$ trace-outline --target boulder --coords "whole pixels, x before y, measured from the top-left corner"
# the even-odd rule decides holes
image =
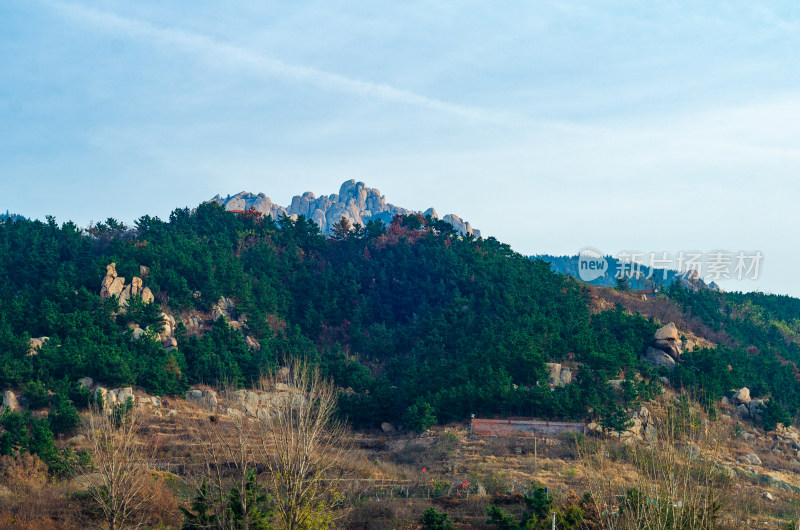
[[[552,386],[558,386],[560,380],[561,364],[557,363],[546,363],[546,367],[547,367],[549,371],[548,376],[548,384]]]
[[[129,398],[130,398],[135,400],[135,396],[132,387],[122,387],[124,388],[115,389],[112,391],[116,397],[118,402],[121,404],[125,404]]]
[[[173,337],[166,337],[162,342],[163,347],[166,349],[176,348],[177,346],[177,340]]]
[[[223,296],[219,300],[212,308],[212,317],[215,321],[223,316],[229,321],[236,321],[235,314],[235,307],[232,300]]]
[[[19,404],[16,396],[14,392],[9,390],[3,392],[3,407],[6,408],[6,407],[12,411],[19,409]]]
[[[548,385],[555,387],[560,387],[571,383],[572,379],[572,374],[570,370],[558,363],[545,363],[549,370],[548,379]]]
[[[149,287],[144,287],[142,291],[142,301],[145,303],[151,303],[154,301],[154,297]]]
[[[143,278],[148,278],[149,276],[149,268],[145,266],[141,265],[139,266],[140,276]]]
[[[655,443],[657,440],[657,431],[653,423],[647,423],[644,430],[644,437],[647,442],[651,443]]]
[[[743,387],[740,389],[735,391],[731,399],[731,402],[736,405],[742,404],[743,403],[747,403],[751,401],[750,391],[747,387]]]
[[[218,400],[217,393],[212,390],[205,390],[203,394],[205,400],[205,404],[209,411],[215,411],[218,405]]]
[[[387,422],[384,422],[381,424],[381,428],[384,433],[389,434],[395,432],[395,429],[393,425]]]
[[[248,335],[245,339],[247,346],[257,351],[258,351],[262,348],[260,344],[257,340],[252,337]]]
[[[660,328],[655,332],[654,336],[654,340],[680,340],[680,336],[679,332],[677,328],[673,322],[669,322],[668,324]]]
[[[111,297],[120,295],[124,288],[125,281],[125,277],[117,277],[109,282],[104,281],[101,290],[101,298],[106,299]]]
[[[756,454],[753,453],[746,455],[745,460],[746,462],[751,465],[756,465],[761,466],[762,462],[760,458],[756,455]]]
[[[626,432],[630,435],[632,435],[637,438],[641,438],[649,442],[653,442],[656,441],[656,429],[650,411],[645,407],[640,407],[640,409],[633,412],[631,416],[631,426]]]
[[[642,434],[643,424],[642,420],[638,417],[634,415],[631,419],[631,424],[627,431],[637,436],[641,436]]]
[[[238,409],[234,408],[227,408],[224,412],[229,416],[233,418],[241,418],[245,415]]]
[[[670,323],[660,328],[655,332],[652,345],[655,349],[660,350],[666,353],[675,360],[678,361],[682,350],[682,346],[679,333],[674,323],[670,322]]]
[[[142,293],[143,283],[141,278],[134,276],[131,281],[130,290],[130,295],[139,295]]]
[[[746,404],[741,404],[736,407],[736,408],[738,415],[742,418],[746,418],[750,417],[750,413],[748,408]]]
[[[648,347],[645,353],[644,360],[650,364],[657,367],[665,366],[669,371],[674,370],[676,364],[675,359],[663,351],[652,347]]]
[[[29,342],[29,347],[28,356],[37,355],[38,351],[50,338],[46,336],[35,338],[31,338]]]
[[[677,340],[665,339],[660,340],[654,340],[654,346],[668,354],[672,357],[677,360],[682,352],[681,341]]]
[[[216,410],[218,403],[218,398],[216,392],[212,390],[207,390],[191,389],[185,393],[186,400],[196,404],[205,408],[212,412]]]
[[[251,391],[246,391],[244,395],[243,404],[246,412],[252,415],[256,415],[259,408],[262,400],[258,393]]]
[[[756,419],[760,418],[762,412],[762,408],[764,404],[764,400],[756,399],[748,402],[746,405],[748,409],[749,413],[752,418]]]
[[[597,434],[602,434],[603,430],[602,426],[599,423],[595,422],[589,422],[586,426],[587,432]]]
[[[131,285],[126,285],[119,294],[118,299],[119,305],[121,309],[127,308],[132,292]]]
[[[132,341],[136,341],[140,340],[142,336],[146,333],[145,330],[139,327],[135,327],[132,331]]]
[[[176,416],[177,415],[177,411],[173,409],[167,412],[167,417],[169,417],[171,418]]]
[[[203,397],[203,391],[196,389],[192,389],[185,392],[185,400],[195,403],[201,401]]]
[[[104,408],[108,405],[108,390],[102,387],[97,387],[94,393],[94,397],[95,401],[101,400]]]
[[[101,281],[100,296],[104,299],[108,298],[109,296],[108,292],[116,277],[117,276],[110,276],[106,275]]]
[[[110,263],[106,268],[106,274],[101,283],[100,295],[102,299],[108,299],[111,295],[112,285],[117,285],[116,281],[118,277],[115,266],[115,263]],[[124,284],[124,280],[123,278],[122,284]],[[122,290],[120,286],[118,290]],[[117,290],[117,287],[113,288]]]
[[[163,326],[163,329],[160,335],[162,339],[173,335],[174,323],[174,319],[165,313],[161,312],[161,318]]]
[[[83,387],[88,389],[92,387],[93,385],[93,379],[90,377],[83,377],[78,380],[78,383]]]

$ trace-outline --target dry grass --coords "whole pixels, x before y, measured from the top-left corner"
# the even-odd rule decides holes
[[[72,489],[68,484],[49,480],[44,462],[34,455],[25,454],[14,457],[4,456],[0,458],[0,529],[39,529],[78,528],[80,525],[74,505],[67,498]]]
[[[505,512],[518,514],[523,509],[521,493],[528,492],[532,481],[549,487],[557,506],[568,502],[572,491],[580,497],[591,488],[591,479],[572,439],[537,441],[527,438],[470,437],[466,424],[435,428],[422,435],[362,431],[349,435],[351,450],[346,466],[336,472],[346,479],[338,484],[351,508],[341,526],[349,528],[417,528],[422,512],[431,505],[448,513],[459,528],[485,528],[486,508],[490,503],[501,503]],[[726,484],[722,527],[772,527],[790,520],[800,504],[800,460],[790,440],[796,431],[770,434],[735,418],[732,407],[719,406],[720,420],[711,423],[701,408],[691,407],[698,420],[692,439],[700,451],[700,458],[733,474]],[[207,424],[212,416],[225,425],[228,417],[211,413],[177,398],[164,408],[147,407],[143,416],[140,443],[157,445],[152,466],[156,491],[146,509],[149,523],[179,528],[178,502],[188,506],[201,443],[186,436],[186,423]],[[97,519],[86,501],[73,494],[78,488],[76,484],[45,481],[33,462],[21,460],[13,465],[8,459],[0,460],[0,528],[79,528]],[[588,437],[586,445],[591,453],[604,457],[613,487],[621,490],[639,480],[644,460],[632,457],[630,446],[616,440]],[[676,395],[668,391],[654,402],[647,404],[661,432]],[[757,467],[746,463],[745,457],[756,452],[763,464]],[[169,408],[178,411],[175,417],[165,416]],[[737,422],[748,437],[738,435]]]

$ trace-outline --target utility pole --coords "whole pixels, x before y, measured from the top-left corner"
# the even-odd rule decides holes
[[[537,449],[537,439],[538,438],[534,437],[534,465],[535,471],[538,471]]]

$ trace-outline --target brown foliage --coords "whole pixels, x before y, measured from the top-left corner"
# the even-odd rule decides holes
[[[731,339],[726,333],[714,331],[703,323],[702,320],[690,313],[684,312],[676,302],[662,296],[651,297],[644,299],[634,293],[621,292],[610,288],[598,288],[592,287],[590,289],[593,296],[615,305],[620,304],[628,311],[652,318],[663,323],[674,322],[679,329],[688,331],[699,337],[703,337],[713,343],[730,345]]]
[[[36,456],[25,453],[13,456],[4,456],[0,458],[0,529],[46,529],[75,528],[77,524],[70,515],[74,512],[67,498],[67,490],[64,484],[51,482],[48,477],[46,465]]]

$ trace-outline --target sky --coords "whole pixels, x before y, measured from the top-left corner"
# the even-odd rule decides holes
[[[168,217],[170,210],[241,191],[262,192],[283,206],[300,193],[335,194],[343,181],[354,178],[380,190],[392,204],[420,211],[434,206],[440,214],[455,213],[523,254],[575,254],[587,245],[612,255],[625,251],[762,252],[758,279],[719,281],[725,289],[800,295],[800,248],[794,232],[800,221],[800,2],[592,1],[424,2],[120,1],[4,0],[0,5],[0,209],[40,219],[48,215],[83,226],[112,217],[130,223],[144,214]]]

